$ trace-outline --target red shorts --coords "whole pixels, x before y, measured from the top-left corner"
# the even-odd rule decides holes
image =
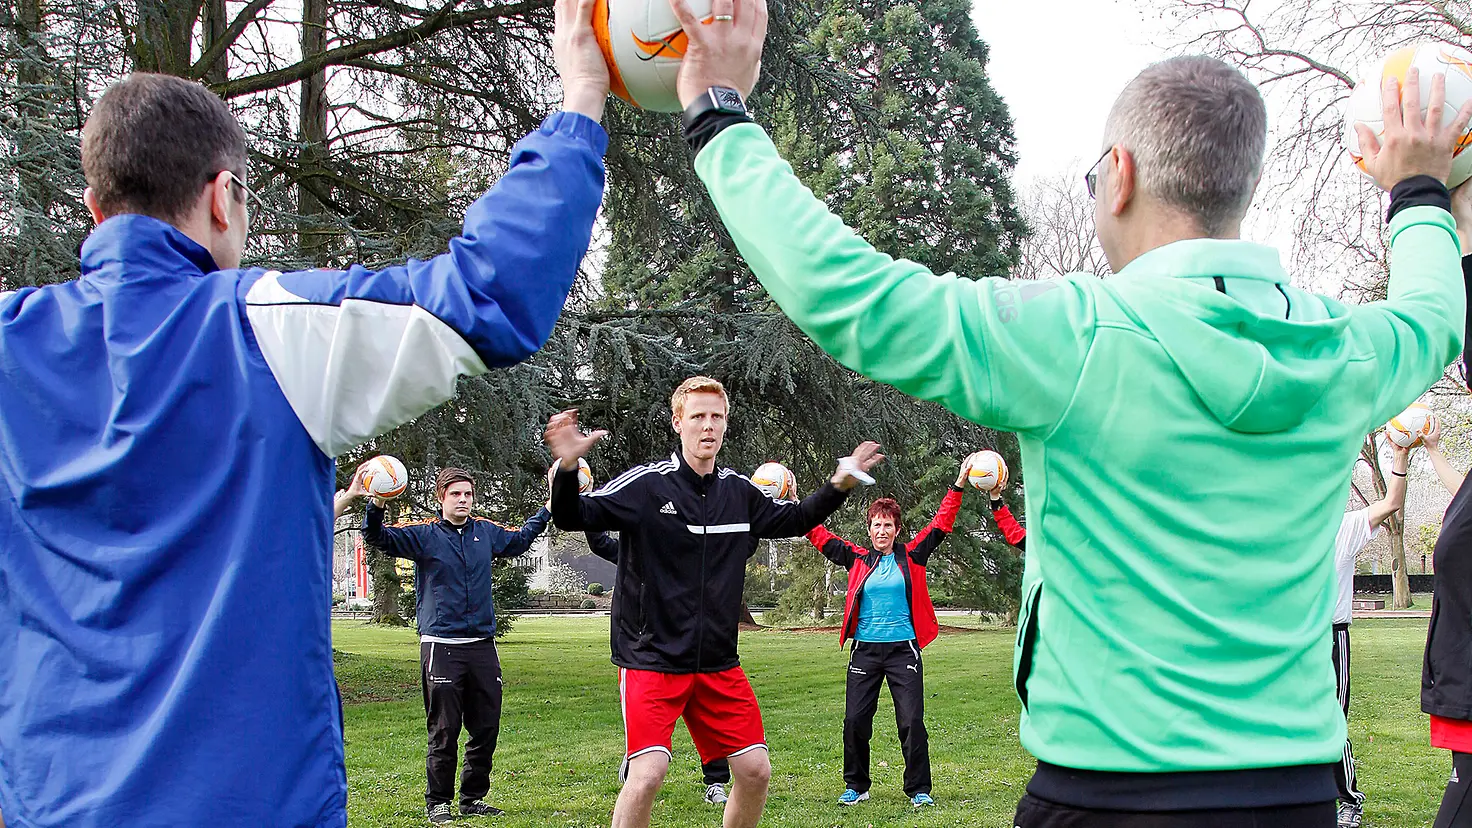
[[[764,729],[760,711],[750,683],[742,669],[737,667],[717,673],[675,674],[619,668],[621,702],[626,734],[626,757],[620,770],[620,780],[627,776],[628,762],[638,756],[657,751],[672,757],[672,736],[676,720],[682,716],[703,763],[739,755],[757,749],[766,749]]]
[[[1432,715],[1430,719],[1430,740],[1433,747],[1461,753],[1472,753],[1472,723],[1464,720],[1450,719]]]

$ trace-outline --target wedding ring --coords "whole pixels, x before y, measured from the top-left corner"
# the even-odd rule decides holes
[[[718,22],[731,22],[734,20],[733,15],[713,15],[713,21]]]

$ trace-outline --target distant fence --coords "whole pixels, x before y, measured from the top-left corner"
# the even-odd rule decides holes
[[[1380,575],[1355,575],[1354,580],[1354,591],[1358,593],[1389,594],[1393,592],[1392,574]],[[1415,593],[1434,593],[1435,574],[1419,575],[1412,574],[1407,576],[1410,583],[1410,592]]]

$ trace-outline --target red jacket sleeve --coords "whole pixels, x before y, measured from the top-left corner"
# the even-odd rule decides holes
[[[857,555],[852,545],[847,541],[834,535],[821,524],[806,534],[807,539],[814,545],[823,556],[835,564],[846,569],[851,568]]]
[[[994,517],[998,525],[1002,530],[1008,543],[1020,549],[1025,549],[1026,530],[1018,522],[1011,513],[1009,508],[1003,503],[993,509]]]
[[[930,556],[939,545],[952,530],[962,499],[962,490],[952,487],[944,497],[932,522],[917,536],[909,552],[911,559],[921,566],[926,566]]]

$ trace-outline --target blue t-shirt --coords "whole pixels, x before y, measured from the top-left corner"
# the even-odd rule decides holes
[[[905,581],[894,554],[881,555],[880,562],[864,583],[861,591],[858,622],[855,638],[862,642],[882,643],[906,641],[916,638],[909,605],[906,598]]]

